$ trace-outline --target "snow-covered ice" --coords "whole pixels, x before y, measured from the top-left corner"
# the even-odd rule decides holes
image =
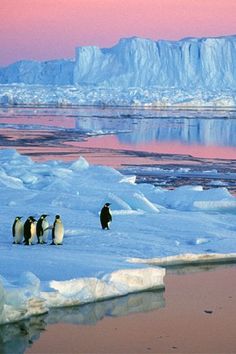
[[[50,311],[55,307],[78,305],[116,297],[149,289],[160,289],[164,287],[165,265],[200,262],[235,261],[236,257],[236,198],[223,187],[206,190],[199,186],[186,186],[170,190],[159,188],[149,184],[135,184],[135,176],[125,176],[113,168],[91,165],[82,157],[72,162],[54,161],[37,163],[13,150],[0,150],[0,183],[1,199],[0,220],[1,224],[0,247],[0,324],[9,323]],[[51,247],[50,243],[28,246],[13,244],[11,229],[15,216],[22,216],[24,221],[30,215],[38,218],[45,213],[51,226],[57,213],[61,216],[65,230],[63,245]],[[110,230],[101,230],[99,212],[106,201],[110,202],[113,218]]]
[[[75,85],[77,86],[67,85],[62,86],[56,85],[40,85],[30,84],[14,83],[12,84],[0,84],[0,104],[4,106],[18,106],[25,105],[34,107],[47,105],[59,107],[82,106],[112,107],[121,106],[125,107],[130,106],[137,108],[142,107],[148,108],[157,107],[162,109],[174,107],[181,109],[204,108],[228,108],[233,109],[236,105],[236,89],[216,88],[214,90],[197,88],[191,88],[187,91],[178,87],[160,88],[155,86],[141,87],[130,87],[126,88],[120,87],[99,87],[91,85],[85,86]]]

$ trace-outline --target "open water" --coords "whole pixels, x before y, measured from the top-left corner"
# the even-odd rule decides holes
[[[202,111],[192,110],[168,110],[109,108],[69,108],[65,109],[57,108],[0,108],[0,148],[13,148],[37,161],[57,159],[68,161],[76,159],[83,155],[90,163],[111,166],[120,170],[125,174],[135,174],[138,182],[150,183],[168,188],[189,184],[202,185],[206,188],[215,188],[225,186],[234,194],[236,189],[236,111],[226,110],[206,110]]]

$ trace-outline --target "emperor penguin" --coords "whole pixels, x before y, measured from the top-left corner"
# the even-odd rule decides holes
[[[109,231],[109,227],[111,220],[112,222],[112,217],[110,209],[109,210],[110,203],[105,203],[105,204],[101,210],[100,215],[100,220],[102,228],[103,229],[108,229]]]
[[[13,244],[18,244],[22,242],[24,234],[24,226],[22,221],[21,220],[22,217],[18,216],[17,216],[14,221],[13,225],[12,226]]]
[[[42,244],[47,243],[48,231],[49,224],[47,218],[48,215],[46,214],[42,214],[38,220],[36,226],[36,231],[38,242],[38,243]]]
[[[62,245],[63,241],[64,233],[64,227],[62,221],[60,217],[60,215],[56,215],[52,230],[52,241],[51,245]]]
[[[29,216],[24,224],[24,241],[25,245],[30,245],[36,243],[36,220],[33,216]]]

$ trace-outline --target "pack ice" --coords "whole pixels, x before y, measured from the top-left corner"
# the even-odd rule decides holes
[[[0,248],[0,323],[5,324],[50,311],[54,307],[69,306],[95,302],[99,300],[113,298],[149,289],[164,288],[165,267],[172,264],[199,262],[235,261],[236,230],[235,223],[236,199],[224,188],[205,190],[201,187],[187,186],[169,190],[135,182],[135,176],[124,176],[113,168],[90,165],[83,157],[71,162],[53,161],[38,163],[12,150],[0,150],[0,182],[1,200],[0,219],[1,225]],[[11,229],[15,216],[22,216],[24,221],[31,214],[37,219],[43,213],[48,214],[49,223],[53,223],[55,215],[59,214],[64,224],[65,232],[63,246],[51,246],[50,241],[46,244],[36,244],[29,246],[21,244],[13,244]],[[105,202],[110,202],[113,218],[110,230],[101,230],[99,213]]]

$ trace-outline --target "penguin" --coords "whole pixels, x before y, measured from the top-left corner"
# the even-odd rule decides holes
[[[36,231],[38,242],[38,243],[42,244],[47,243],[48,231],[49,224],[47,219],[46,219],[48,215],[46,214],[42,214],[38,220],[36,226]]]
[[[100,220],[102,228],[103,229],[108,229],[109,231],[109,225],[112,220],[112,217],[109,207],[111,204],[109,203],[105,203],[105,204],[101,210],[100,215]]]
[[[17,216],[14,221],[13,225],[12,226],[13,244],[20,244],[22,242],[24,234],[23,231],[23,221],[22,223],[21,218],[23,217]]]
[[[36,220],[33,216],[29,216],[24,224],[24,241],[25,245],[30,245],[34,243],[35,243],[36,239]]]
[[[52,241],[51,245],[62,245],[63,241],[64,233],[64,227],[62,221],[60,217],[60,215],[56,215],[52,230]]]

